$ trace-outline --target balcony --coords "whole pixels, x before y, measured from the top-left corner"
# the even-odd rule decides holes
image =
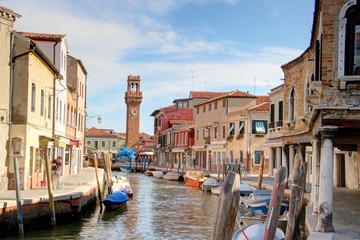
[[[277,121],[276,123],[276,127],[282,127],[283,125],[283,121],[281,120],[282,121]]]
[[[206,137],[205,139],[204,137],[205,143],[206,144],[210,144],[211,143],[210,138],[211,137]]]
[[[269,124],[268,122],[268,128],[270,129],[274,128],[275,123],[274,122],[270,122]]]

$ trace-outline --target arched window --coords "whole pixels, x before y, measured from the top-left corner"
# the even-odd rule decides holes
[[[289,111],[290,117],[289,115],[290,121],[294,121],[295,119],[295,93],[294,89],[292,88],[290,95],[290,102],[289,100],[290,104],[289,107],[290,107]]]
[[[360,75],[360,6],[356,0],[350,0],[345,3],[340,12],[339,19],[339,38],[338,61],[338,76],[353,75]],[[357,71],[359,68],[359,74]]]
[[[356,70],[360,71],[360,9],[359,5],[355,5],[348,9],[345,15],[347,19],[346,29],[345,56],[345,75],[357,75]]]

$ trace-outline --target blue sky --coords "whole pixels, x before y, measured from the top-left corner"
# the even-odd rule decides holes
[[[99,126],[95,118],[87,121],[87,127],[107,128],[122,132],[126,130],[124,94],[128,75],[140,75],[143,98],[141,110],[140,130],[153,135],[153,118],[149,116],[154,110],[171,104],[174,99],[188,97],[190,91],[231,91],[236,89],[258,95],[265,95],[272,88],[282,83],[283,74],[280,66],[300,55],[309,46],[314,6],[314,0],[291,1],[287,0],[25,0],[0,0],[0,4],[23,16],[15,22],[15,30],[22,31],[66,34],[70,55],[82,60],[88,72],[88,87],[87,110],[89,116],[100,114],[103,120]]]

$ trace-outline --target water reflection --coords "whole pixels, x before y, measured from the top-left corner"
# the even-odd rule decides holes
[[[83,218],[81,222],[74,223],[59,227],[57,231],[33,232],[25,235],[28,240],[33,236],[37,239],[123,239],[209,239],[211,235],[213,225],[217,208],[218,197],[209,193],[205,193],[195,188],[187,187],[181,182],[170,181],[133,173],[113,173],[125,176],[130,180],[134,193],[134,198],[129,200],[126,208],[110,212],[100,213],[100,208],[98,207],[88,216]]]

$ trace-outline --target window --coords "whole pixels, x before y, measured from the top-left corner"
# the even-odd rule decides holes
[[[254,164],[260,164],[261,158],[262,154],[263,156],[263,151],[255,151],[255,160]]]
[[[272,103],[270,109],[270,126],[268,126],[272,128],[274,127],[275,117],[275,105],[276,104]]]
[[[217,131],[218,133],[218,129],[216,126],[214,129],[214,139],[217,139],[217,133],[218,135]]]
[[[188,102],[183,102],[183,106],[184,108],[188,108]]]
[[[253,120],[252,123],[252,133],[255,134],[266,134],[267,132],[267,121],[265,120]]]
[[[222,107],[225,108],[226,106],[226,100],[223,100],[222,103]]]
[[[102,141],[101,144],[102,147],[105,147],[105,141]]]
[[[346,25],[345,48],[345,75],[360,75],[360,4],[357,4],[350,7],[346,12],[345,17],[347,20]]]
[[[62,120],[62,100],[60,100],[60,105],[59,118],[60,123]]]
[[[204,140],[206,136],[205,135],[205,130],[204,128],[202,132],[203,138]]]
[[[178,102],[178,108],[182,108],[183,107],[183,103],[182,102]]]
[[[203,113],[207,112],[206,111],[206,105],[204,105],[203,108]]]
[[[218,106],[218,102],[216,101],[214,104],[214,110],[216,110]]]
[[[59,118],[58,116],[59,114],[59,99],[57,96],[56,101],[56,120],[60,119]]]
[[[226,138],[225,134],[226,132],[226,128],[227,127],[223,126],[222,137],[224,140]]]
[[[65,124],[66,108],[66,104],[64,101],[63,107],[64,111],[63,118],[63,124]]]
[[[245,132],[245,128],[244,130],[245,124],[245,122],[243,121],[239,121],[239,125],[238,134],[244,134]]]
[[[289,117],[290,121],[294,121],[295,119],[295,93],[294,89],[291,90],[290,99],[290,108],[289,112],[290,116]]]
[[[73,125],[76,129],[78,119],[77,118],[77,109],[74,109],[74,120]]]
[[[95,139],[94,144],[95,149],[98,149],[98,140],[97,142]]]
[[[43,116],[44,116],[44,112],[45,98],[44,90],[42,89],[41,88],[41,92],[40,105],[40,115]]]
[[[199,132],[200,131],[196,130],[196,140],[199,140]]]
[[[279,127],[283,126],[283,101],[279,101],[278,106],[278,121],[276,125],[278,127]]]
[[[91,145],[91,141],[87,141],[87,145],[90,146]]]
[[[34,112],[35,112],[36,96],[36,87],[35,83],[32,83],[32,87],[31,98],[31,111]]]
[[[212,104],[211,102],[208,106],[208,111],[211,111],[212,109]]]
[[[116,148],[116,141],[113,141],[112,147],[115,148]]]
[[[48,119],[52,118],[51,117],[51,96],[48,96],[48,112],[47,116],[48,114]]]
[[[229,125],[228,135],[234,135],[235,131],[234,127],[235,123],[234,122],[230,122]]]
[[[314,80],[317,81],[321,81],[321,70],[320,72],[321,66],[321,44],[319,40],[317,40],[315,46],[315,71]]]

